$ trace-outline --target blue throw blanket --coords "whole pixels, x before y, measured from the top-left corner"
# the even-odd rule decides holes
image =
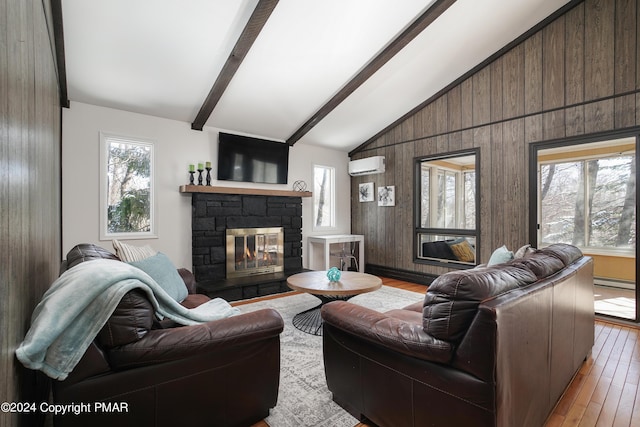
[[[179,304],[162,289],[158,283],[140,269],[120,261],[110,260],[95,260],[79,264],[63,273],[51,286],[33,312],[30,328],[24,340],[16,350],[16,357],[29,369],[40,370],[53,379],[64,380],[76,365],[91,343],[113,312],[125,293],[133,289],[141,289],[147,294],[154,307],[159,318],[166,317],[184,325],[191,325],[224,318],[240,313],[238,309],[230,306],[227,302],[219,298],[214,299],[194,309],[188,309]]]

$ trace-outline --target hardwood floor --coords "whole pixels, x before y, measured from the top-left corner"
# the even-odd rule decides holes
[[[590,356],[579,371],[547,421],[545,427],[602,426],[640,426],[640,329],[635,326],[629,326],[596,319],[595,330],[595,343]]]
[[[640,330],[637,326],[621,324],[606,320],[595,320],[595,343],[591,354],[580,369],[549,417],[544,427],[629,427],[640,426]],[[426,286],[383,277],[383,284],[416,292],[426,292]],[[251,427],[269,427],[266,422],[262,421]],[[355,427],[375,427],[371,424],[358,423]],[[287,293],[263,298],[267,299],[282,297]]]

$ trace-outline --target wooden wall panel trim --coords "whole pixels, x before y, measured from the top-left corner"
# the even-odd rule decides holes
[[[441,97],[434,102],[434,125],[436,134],[440,135],[450,131],[448,127],[449,122],[448,117],[448,104],[449,100],[447,95]]]
[[[490,122],[494,123],[502,120],[504,116],[503,99],[503,69],[504,57],[501,57],[489,65],[490,75]]]
[[[585,133],[585,106],[577,106],[577,107],[566,108],[565,125],[566,123],[566,136],[574,136],[581,135]]]
[[[556,110],[548,112],[542,114],[543,122],[543,140],[559,139],[566,136],[565,131],[566,128],[565,123],[565,110]]]
[[[496,248],[507,243],[505,233],[505,222],[507,219],[505,216],[504,206],[507,201],[507,194],[511,194],[510,188],[509,184],[505,178],[505,162],[511,160],[508,149],[503,138],[503,124],[494,124],[489,127],[489,150],[483,149],[486,154],[490,153],[490,169],[491,173],[489,175],[484,173],[484,168],[481,166],[483,172],[482,176],[491,178],[482,182],[480,192],[482,198],[488,201],[487,211],[483,215],[488,215],[491,222],[490,248]],[[489,155],[485,155],[481,159],[482,163],[486,163],[488,159]],[[490,189],[490,196],[488,199],[484,192]],[[489,260],[485,256],[484,260]]]
[[[615,15],[614,11],[615,1],[604,0],[585,1],[585,45],[589,47],[585,52],[585,99],[590,100],[605,97],[613,93],[614,83],[614,19]]]
[[[5,330],[1,335],[0,377],[5,379],[0,390],[0,401],[16,402],[43,401],[49,396],[36,395],[32,374],[16,361],[13,351],[23,339],[34,307],[59,270],[61,234],[60,223],[60,155],[61,117],[59,91],[54,59],[53,42],[46,23],[50,21],[51,10],[45,1],[0,0],[0,93],[5,94],[0,101],[0,226],[0,322]],[[18,414],[5,414],[0,419],[0,425],[19,425]],[[26,425],[43,424],[28,418],[21,422]]]
[[[480,209],[480,236],[482,243],[480,250],[476,249],[479,262],[487,262],[491,253],[487,248],[492,246],[494,234],[492,216],[492,201],[494,196],[494,192],[491,183],[492,171],[494,166],[492,162],[493,158],[492,152],[490,148],[491,144],[491,130],[490,126],[485,126],[474,129],[474,146],[480,148],[481,153],[480,166],[480,202],[476,209]]]
[[[491,91],[491,75],[489,67],[486,67],[473,76],[473,86],[474,90],[473,105],[473,126],[480,126],[490,122],[491,118],[491,99],[490,95]]]
[[[460,129],[462,125],[462,93],[461,86],[459,85],[451,89],[451,91],[447,94],[448,119],[448,123],[447,127],[449,131]]]
[[[503,95],[504,117],[506,119],[523,115],[525,111],[524,92],[525,85],[524,58],[524,44],[520,44],[505,55],[503,66]]]
[[[601,132],[608,130],[614,129],[614,103],[613,99],[606,99],[606,100],[595,102],[591,104],[585,105],[585,133],[587,134]]]
[[[565,19],[565,68],[566,72],[565,93],[565,99],[567,104],[576,104],[584,101],[584,91],[585,81],[584,72],[585,50],[584,33],[585,29],[584,24],[584,5],[582,4],[567,13]]]
[[[543,75],[542,80],[543,98],[542,109],[547,110],[557,108],[565,105],[565,69],[564,65],[565,51],[565,18],[561,17],[542,30],[543,40]]]
[[[521,199],[528,196],[528,179],[521,171],[527,170],[528,160],[528,153],[527,146],[523,144],[525,129],[525,119],[518,119],[503,123],[504,152],[508,154],[504,158],[504,170],[502,179],[504,183],[505,202],[503,206],[495,206],[504,211],[505,222],[505,242],[528,242],[527,234],[528,220],[528,209],[522,209]]]
[[[543,77],[542,62],[542,32],[540,31],[524,42],[525,55],[524,59],[525,75],[524,89],[525,99],[525,114],[539,113],[542,109]]]
[[[638,89],[640,88],[640,5],[638,4],[638,0],[636,0],[636,4],[635,25],[636,29],[635,40],[635,48],[634,52],[636,60],[636,65],[635,63],[636,71],[635,88]]]
[[[635,87],[637,58],[635,46],[636,42],[636,0],[617,0],[615,9],[614,40],[614,62],[615,66],[614,73],[614,93],[618,94],[633,90]]]
[[[473,80],[470,78],[460,84],[461,90],[461,128],[467,128],[473,126]]]
[[[636,98],[634,94],[620,97],[614,99],[614,126],[616,129],[620,129],[634,126],[636,122],[635,120],[636,104]]]

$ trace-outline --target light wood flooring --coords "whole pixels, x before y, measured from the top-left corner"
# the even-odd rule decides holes
[[[546,422],[544,427],[624,427],[640,426],[640,328],[633,325],[618,324],[611,321],[595,320],[595,343],[591,353],[565,392]],[[416,292],[426,292],[426,286],[392,279],[383,278],[383,284]],[[262,421],[251,427],[269,427],[266,422]],[[376,427],[372,424],[359,423],[355,427]],[[281,294],[264,298],[276,298],[289,294]]]

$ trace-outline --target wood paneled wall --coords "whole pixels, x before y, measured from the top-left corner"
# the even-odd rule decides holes
[[[352,159],[380,155],[386,156],[387,166],[384,174],[352,178],[352,194],[357,194],[359,183],[375,181],[375,185],[396,185],[396,207],[379,207],[374,203],[359,203],[357,196],[352,199],[352,232],[365,235],[366,263],[386,268],[438,275],[448,271],[443,268],[413,263],[413,159],[418,156],[443,153],[477,146],[481,149],[480,186],[481,236],[479,254],[481,262],[486,262],[494,249],[504,244],[514,249],[528,243],[528,150],[531,143],[632,127],[640,124],[639,4],[638,0],[585,0],[558,17],[392,128],[354,153]]]
[[[15,358],[14,352],[26,333],[34,307],[59,271],[61,247],[60,192],[60,162],[61,138],[59,98],[50,21],[49,0],[0,0],[0,329],[0,402],[23,402],[34,394],[34,378]],[[0,416],[0,427],[9,426],[28,425],[31,421],[4,411]]]

